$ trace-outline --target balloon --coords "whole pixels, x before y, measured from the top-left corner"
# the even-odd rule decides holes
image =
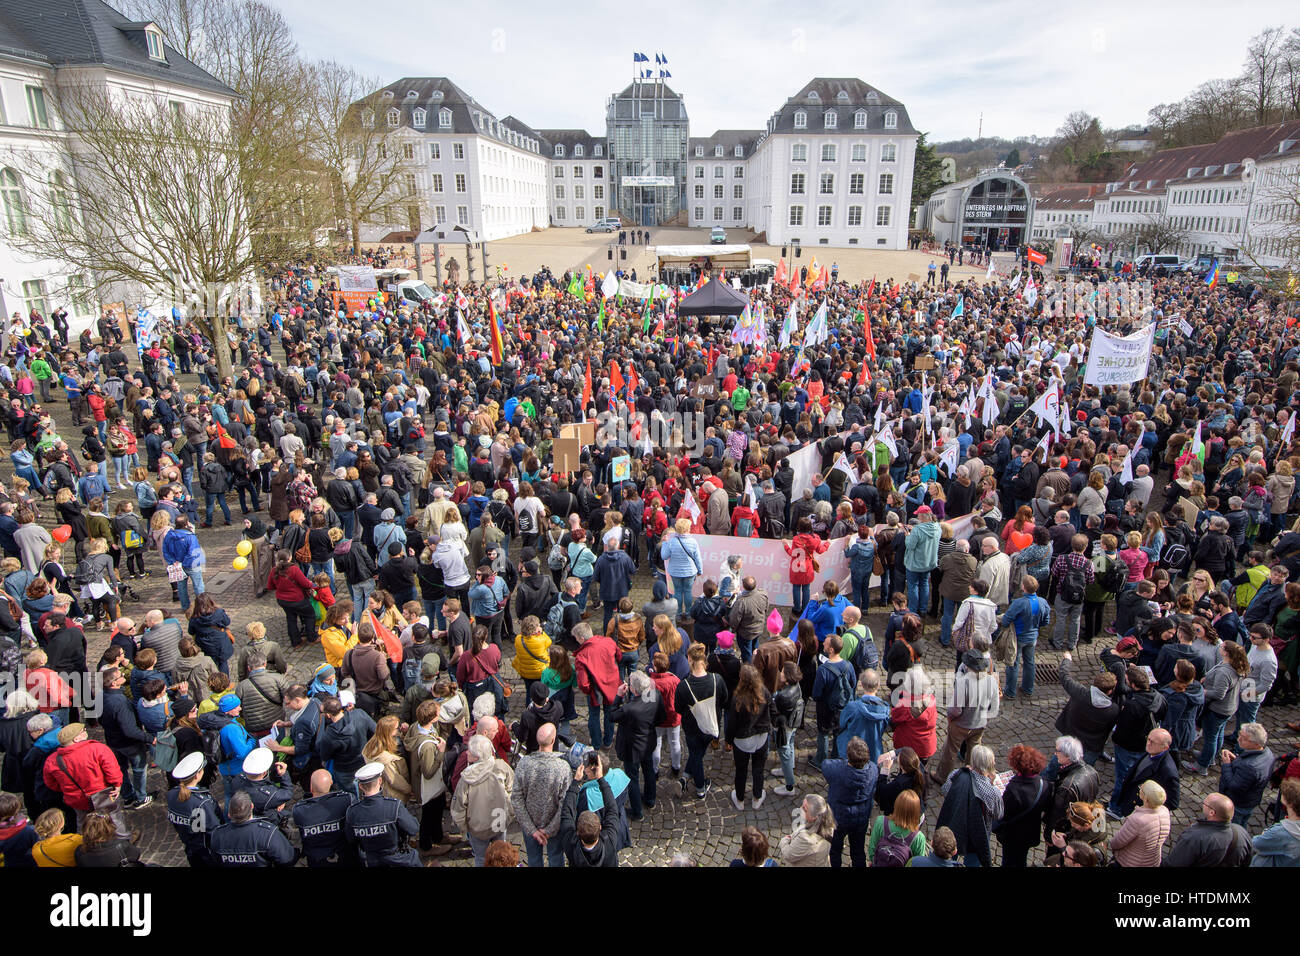
[[[233,569],[241,571],[247,569],[249,565],[248,559],[241,555],[234,558],[232,563]]]
[[[54,528],[51,532],[51,537],[57,542],[61,544],[66,543],[70,537],[72,530],[70,525],[65,524]]]
[[[253,551],[251,542],[247,540],[241,540],[236,547],[236,551],[239,556],[247,557]]]

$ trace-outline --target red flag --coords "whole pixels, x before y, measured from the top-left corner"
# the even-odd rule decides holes
[[[876,283],[876,278],[873,276],[866,293],[866,298],[869,303],[874,291]]]
[[[583,412],[589,407],[592,399],[592,379],[590,361],[589,356],[586,361],[586,369],[582,396]]]
[[[376,637],[382,640],[390,660],[394,663],[401,664],[403,655],[402,644],[399,638],[387,627],[378,621],[373,612],[367,610],[367,617],[375,633]]]
[[[864,343],[867,355],[873,360],[877,357],[872,330],[870,316],[869,312],[864,310]]]
[[[635,394],[639,386],[639,382],[634,365],[629,363],[629,371],[627,379],[627,394],[630,401]]]
[[[792,269],[791,271],[789,283],[789,289],[792,293],[797,294],[800,286],[799,270]]]
[[[776,284],[784,286],[787,280],[787,269],[783,257],[779,259],[777,267],[774,274],[774,280]]]
[[[720,271],[719,280],[725,282],[725,267]]]
[[[1047,260],[1046,256],[1042,253],[1032,248],[1029,248],[1026,254],[1027,259],[1032,263],[1040,265],[1045,265]]]
[[[652,337],[662,337],[664,333],[665,323],[663,316],[660,317],[652,333]]]
[[[619,369],[617,361],[611,359],[610,374],[610,380],[612,393],[616,396],[625,386],[625,381]]]
[[[859,377],[859,384],[865,385],[871,383],[871,376],[868,364],[868,360],[864,359],[862,370]]]
[[[503,360],[503,346],[500,329],[494,304],[489,297],[489,329],[490,345],[493,365],[500,367]]]

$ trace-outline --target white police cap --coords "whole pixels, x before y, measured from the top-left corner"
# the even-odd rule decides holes
[[[269,749],[262,747],[258,747],[248,753],[244,760],[242,766],[244,773],[254,775],[265,773],[269,771],[274,761],[274,753]]]
[[[204,754],[200,751],[196,751],[187,755],[176,764],[172,771],[173,778],[179,781],[189,779],[202,770],[206,762]]]
[[[379,762],[371,762],[366,764],[359,770],[355,773],[355,779],[359,782],[368,782],[382,775],[384,771],[384,764]]]

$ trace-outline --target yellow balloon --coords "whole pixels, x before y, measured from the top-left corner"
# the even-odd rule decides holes
[[[241,540],[236,547],[236,551],[239,556],[246,556],[250,555],[253,549],[250,541],[246,540]]]
[[[248,559],[241,555],[235,558],[232,563],[234,569],[241,571],[247,569],[249,565]]]

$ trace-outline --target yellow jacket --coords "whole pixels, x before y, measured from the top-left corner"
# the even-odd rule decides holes
[[[80,834],[61,834],[40,841],[32,847],[32,856],[38,867],[76,867],[75,850],[82,845],[83,839]]]
[[[517,635],[515,639],[516,655],[514,659],[514,667],[520,678],[528,680],[539,680],[544,669],[549,666],[549,658],[548,654],[551,640],[544,632],[536,635],[526,636],[522,634]]]
[[[337,627],[327,627],[320,630],[320,640],[326,663],[337,669],[341,667],[343,656],[349,649],[357,644],[358,640],[356,636]]]

